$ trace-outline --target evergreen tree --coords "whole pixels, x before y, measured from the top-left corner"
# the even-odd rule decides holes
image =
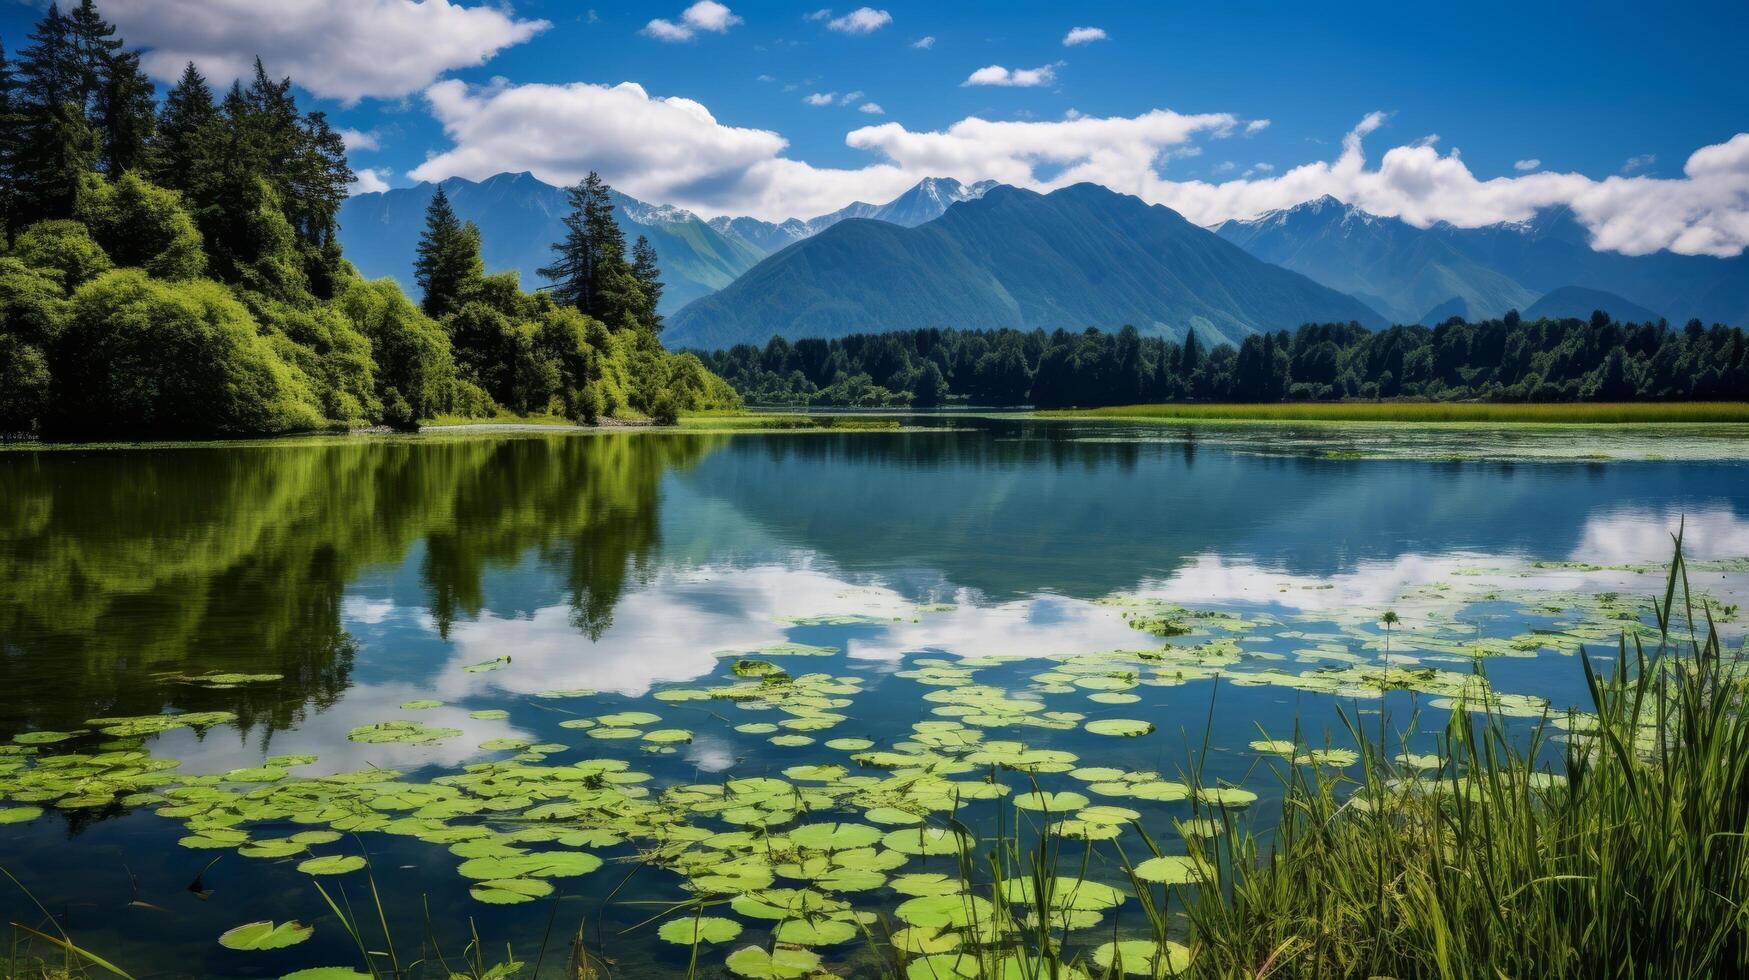
[[[6,55],[4,41],[0,38],[0,236],[11,224],[15,187],[12,163],[18,143],[18,120],[15,109],[14,93],[16,80],[11,64]]]
[[[1180,356],[1178,375],[1188,383],[1200,366],[1200,352],[1197,345],[1194,329],[1189,329]]]
[[[648,328],[653,332],[661,332],[662,320],[657,309],[664,286],[660,276],[660,269],[657,253],[645,235],[639,235],[632,249],[632,269],[634,277],[643,295],[645,306],[642,316]]]
[[[426,211],[426,227],[417,246],[415,278],[423,293],[422,307],[427,315],[441,319],[456,310],[477,291],[484,272],[479,231],[472,222],[462,223],[455,213],[444,190],[439,186]]]
[[[115,35],[115,27],[100,16],[92,0],[81,1],[65,18],[74,50],[77,67],[76,96],[73,100],[88,112],[94,110],[109,76],[113,60],[122,53],[123,41]]]
[[[552,283],[551,294],[560,305],[571,306],[617,329],[639,324],[647,300],[626,257],[624,236],[615,219],[610,186],[593,171],[566,192],[571,210],[563,220],[567,231],[564,239],[552,246],[556,256],[554,263],[537,272]]]
[[[18,89],[16,140],[10,170],[18,197],[13,226],[18,227],[47,218],[62,218],[71,214],[79,178],[94,167],[98,156],[97,139],[87,122],[85,100],[86,60],[72,22],[52,2],[23,53]]]
[[[214,136],[213,129],[219,121],[219,115],[210,86],[191,61],[166,97],[156,126],[157,148],[155,182],[163,186],[185,191],[190,190],[211,163],[210,143]]]
[[[93,115],[93,123],[99,134],[103,171],[113,178],[132,170],[151,169],[149,157],[156,126],[156,109],[153,84],[143,71],[138,53],[122,51],[110,54],[104,64]]]

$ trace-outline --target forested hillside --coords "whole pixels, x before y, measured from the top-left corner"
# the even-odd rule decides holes
[[[653,414],[734,404],[734,396],[693,358],[662,351],[651,293],[660,286],[653,267],[615,278],[610,288],[529,296],[513,277],[478,275],[478,242],[452,236],[444,250],[456,270],[440,309],[420,310],[392,280],[364,281],[340,253],[335,217],[352,179],[341,140],[321,112],[300,111],[289,79],[274,79],[257,60],[252,78],[218,95],[191,64],[160,104],[140,62],[87,0],[66,14],[51,5],[13,64],[0,55],[0,209],[7,247],[0,257],[0,434],[72,438],[204,437],[275,433],[381,424],[404,428],[444,413],[552,412],[583,420],[601,414]],[[585,235],[574,247],[600,248]]]
[[[1659,323],[1618,323],[1599,311],[1589,319],[1523,320],[1513,311],[1501,319],[1470,323],[1455,319],[1437,327],[1399,326],[1375,333],[1353,324],[1319,324],[1248,337],[1241,345],[1208,347],[1191,335],[1181,344],[1126,328],[1118,332],[920,330],[834,339],[772,340],[762,348],[747,344],[706,356],[705,362],[754,404],[930,407],[954,402],[981,405],[1094,406],[1173,401],[1263,402],[1390,398],[1513,401],[1749,400],[1749,349],[1743,329],[1691,322],[1678,331]]]

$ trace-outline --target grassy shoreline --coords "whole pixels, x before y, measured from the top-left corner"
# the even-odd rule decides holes
[[[1158,421],[1357,422],[1532,424],[1627,424],[1749,423],[1749,402],[1526,403],[1432,402],[1322,402],[1318,403],[1263,403],[1257,404],[1177,403],[1145,404],[1078,409],[1044,410],[1036,413],[1039,417]]]

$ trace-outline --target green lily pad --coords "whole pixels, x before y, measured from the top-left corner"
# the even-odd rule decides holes
[[[1137,737],[1151,733],[1156,728],[1151,722],[1127,719],[1103,719],[1087,723],[1084,729],[1093,734],[1116,737]]]
[[[821,959],[819,955],[810,951],[791,947],[779,947],[768,953],[764,948],[748,946],[729,954],[726,960],[727,968],[736,975],[756,980],[795,980],[813,973],[820,965]]]
[[[497,670],[511,663],[511,656],[502,656],[491,660],[462,667],[463,672],[479,673]]]
[[[1158,978],[1183,973],[1190,965],[1190,954],[1188,948],[1180,944],[1168,941],[1162,946],[1151,940],[1129,940],[1116,942],[1108,942],[1093,950],[1093,960],[1101,969],[1129,976],[1149,976]]]
[[[509,718],[509,712],[504,709],[481,709],[469,713],[470,718],[478,720],[503,720]]]
[[[530,902],[551,894],[554,890],[552,884],[543,880],[527,878],[513,878],[479,881],[469,887],[470,897],[483,903],[504,905]]]
[[[666,941],[689,947],[696,944],[714,944],[732,941],[741,934],[743,926],[731,919],[710,916],[696,917],[689,916],[672,920],[662,925],[658,930],[659,937]]]
[[[930,927],[907,927],[891,934],[890,941],[897,948],[916,955],[932,955],[950,952],[960,946],[962,940],[959,934]]]
[[[404,702],[399,705],[400,709],[411,710],[427,710],[443,706],[444,702],[434,699],[417,699]]]
[[[352,855],[311,858],[298,864],[298,870],[304,873],[314,875],[334,875],[350,873],[366,867],[366,862],[363,857]]]
[[[1054,814],[1065,814],[1089,806],[1089,799],[1082,794],[1071,792],[1050,792],[1036,791],[1019,796],[1014,799],[1014,805],[1019,809],[1035,811],[1047,811]]]
[[[774,931],[775,940],[787,944],[812,947],[834,945],[850,941],[857,936],[858,930],[853,923],[837,919],[815,918],[811,919],[793,919],[780,923]]]
[[[25,823],[36,819],[44,813],[44,808],[33,806],[0,807],[0,825]]]
[[[301,970],[282,976],[279,980],[372,980],[371,976],[345,967],[319,967]]]
[[[1140,880],[1153,883],[1173,885],[1189,884],[1197,882],[1196,863],[1192,858],[1185,856],[1158,856],[1143,861],[1133,867],[1130,872]]]
[[[235,950],[273,950],[299,944],[309,939],[314,931],[312,926],[293,921],[277,924],[270,921],[258,921],[234,927],[220,935],[218,942],[227,948]]]

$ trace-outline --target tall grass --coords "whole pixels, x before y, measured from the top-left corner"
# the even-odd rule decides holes
[[[1422,774],[1406,770],[1346,718],[1363,755],[1354,779],[1287,765],[1279,826],[1270,838],[1244,832],[1224,838],[1220,858],[1230,880],[1199,890],[1186,907],[1196,941],[1194,974],[1212,976],[1574,977],[1579,976],[1713,977],[1749,975],[1749,722],[1741,663],[1724,652],[1709,612],[1692,607],[1678,534],[1664,597],[1653,604],[1662,637],[1655,650],[1620,643],[1614,669],[1605,676],[1590,656],[1580,653],[1594,714],[1542,721],[1524,738],[1496,713],[1456,710],[1440,737],[1438,768]],[[1564,766],[1552,769],[1539,762],[1561,737]]]
[[[1146,404],[1040,412],[1044,416],[1168,420],[1325,421],[1521,423],[1569,424],[1749,423],[1749,402],[1539,403],[1426,402],[1317,402],[1309,403],[1219,404],[1182,403]]]

